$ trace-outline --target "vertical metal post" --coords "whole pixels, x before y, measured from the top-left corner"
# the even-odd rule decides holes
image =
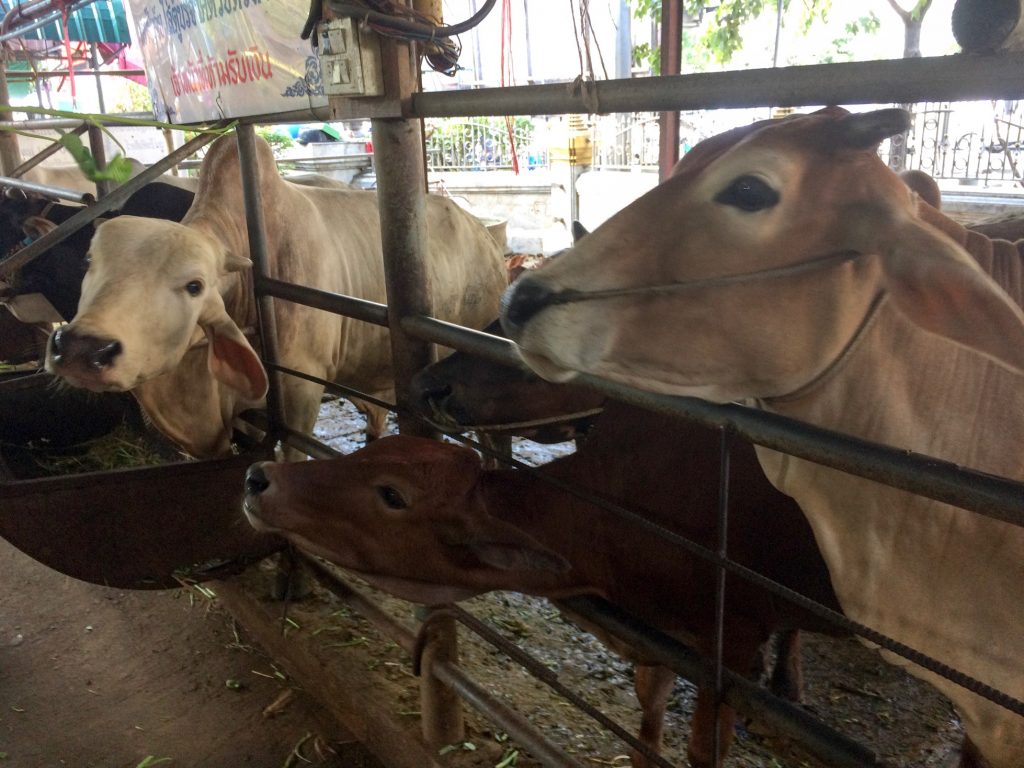
[[[429,745],[440,746],[461,741],[464,737],[463,713],[458,693],[450,687],[442,684],[434,677],[434,666],[449,663],[458,664],[457,624],[454,616],[440,609],[424,608],[421,618],[429,623],[424,629],[426,636],[420,660],[420,707],[422,718],[424,739]]]
[[[272,363],[277,363],[280,358],[275,316],[273,312],[273,298],[262,293],[262,281],[269,277],[269,263],[257,158],[254,127],[250,124],[242,124],[236,129],[249,247],[249,254],[253,264],[254,285],[257,298],[257,314],[263,357]],[[283,436],[285,421],[280,383],[280,372],[268,371],[270,385],[267,396],[268,439],[274,443]]]
[[[682,0],[663,0],[661,14],[660,75],[678,75],[681,71],[682,8]],[[660,112],[659,121],[660,132],[659,151],[659,182],[667,179],[679,158],[679,129],[680,113],[676,111]]]
[[[102,77],[100,74],[99,59],[97,55],[97,47],[95,43],[90,43],[90,64],[93,70],[96,83],[99,110],[101,114],[106,114],[105,103],[102,82]]]
[[[408,390],[412,376],[435,358],[431,346],[407,336],[400,325],[403,315],[432,314],[430,289],[425,262],[427,244],[422,132],[419,120],[375,119],[372,124],[389,322],[400,432],[407,434],[436,436],[429,428],[412,418]],[[461,706],[456,695],[428,671],[421,676],[421,719],[424,738],[435,745],[459,742],[464,736]],[[455,629],[452,625],[434,627],[424,650],[424,659],[439,660],[453,657],[455,653]]]
[[[103,131],[99,126],[91,125],[88,128],[88,135],[91,152],[98,168],[103,170],[106,166],[105,147]],[[97,195],[97,199],[103,198],[110,192],[111,186],[109,181],[96,181]]]
[[[718,565],[716,576],[714,643],[714,702],[715,710],[713,752],[712,765],[719,765],[721,757],[721,740],[720,735],[721,705],[724,697],[723,676],[724,617],[726,594],[726,570]],[[720,472],[717,547],[717,553],[720,558],[727,558],[730,461],[730,444],[731,432],[726,428],[720,428]]]
[[[0,170],[5,176],[9,176],[21,163],[21,156],[17,135],[10,131],[0,131]],[[0,55],[0,121],[8,121],[13,119],[13,115],[9,108],[10,104],[10,99],[6,71],[7,55]]]

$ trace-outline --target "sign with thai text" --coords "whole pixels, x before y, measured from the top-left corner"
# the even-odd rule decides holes
[[[317,57],[299,36],[304,19],[294,0],[130,0],[157,118],[168,122],[183,123],[298,110],[326,105]]]

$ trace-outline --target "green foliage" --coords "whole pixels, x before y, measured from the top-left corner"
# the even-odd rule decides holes
[[[119,153],[108,161],[105,168],[99,169],[95,159],[88,148],[84,146],[79,135],[71,133],[67,133],[62,135],[59,141],[72,156],[84,176],[93,182],[108,181],[123,183],[131,177],[132,169],[131,163]]]
[[[293,146],[294,142],[288,134],[282,133],[270,127],[257,127],[255,130],[256,133],[270,144],[275,157],[285,150]]]
[[[854,57],[850,47],[853,39],[862,34],[873,34],[880,28],[881,22],[875,13],[871,12],[868,16],[861,17],[845,25],[845,34],[841,37],[833,39],[832,46],[834,52],[827,55],[823,58],[822,63],[833,63],[837,61],[850,61]]]
[[[706,53],[719,63],[727,63],[744,46],[740,27],[767,12],[775,12],[777,5],[774,0],[723,0],[717,6],[712,17],[705,16],[705,29],[699,43]],[[826,20],[832,5],[832,0],[801,0],[802,12],[799,25],[805,35],[815,21]],[[630,0],[634,18],[647,19],[660,17],[662,4],[661,0]],[[659,55],[658,48],[647,45],[634,48],[634,62],[641,64],[658,60]],[[704,0],[683,0],[683,10],[687,16],[698,18],[708,5]],[[787,11],[792,0],[783,0],[783,10]]]

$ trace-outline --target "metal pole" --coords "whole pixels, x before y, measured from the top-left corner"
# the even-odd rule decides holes
[[[463,738],[464,732],[463,714],[458,693],[450,686],[426,681],[436,680],[437,666],[444,664],[458,664],[458,653],[456,627],[456,619],[449,613],[445,613],[443,606],[438,609],[427,608],[417,617],[429,623],[423,630],[426,636],[420,661],[421,668],[420,707],[423,716],[423,737],[428,744],[438,747],[457,742]]]
[[[28,181],[23,179],[14,177],[0,176],[0,187],[4,187],[23,190],[27,192],[32,192],[51,197],[88,205],[96,201],[96,196],[91,193],[68,189],[51,185]]]
[[[55,154],[63,149],[63,145],[55,141],[49,145],[28,160],[21,164],[10,173],[10,176],[15,178],[20,177],[27,171],[36,166],[49,157]],[[84,122],[70,132],[76,135],[80,135],[86,132],[88,125]]]
[[[240,125],[236,130],[241,180],[243,190],[250,259],[252,259],[254,282],[257,299],[257,320],[259,326],[263,357],[276,364],[280,359],[275,316],[273,310],[273,298],[262,291],[262,282],[270,277],[268,250],[259,177],[258,160],[255,145],[255,128],[251,125]],[[267,403],[268,423],[267,437],[273,443],[283,437],[286,423],[281,392],[280,373],[268,368],[269,388],[266,399]]]
[[[113,190],[109,195],[84,209],[61,224],[55,229],[0,262],[0,278],[9,275],[93,221],[97,217],[120,206],[133,194],[147,184],[155,180],[170,167],[190,155],[216,138],[220,134],[209,132],[200,134],[129,181]]]
[[[11,131],[0,131],[0,171],[5,175],[9,176],[21,163],[21,155],[17,135]],[[0,72],[0,121],[12,119],[13,115],[9,108],[10,98],[5,67]],[[6,55],[0,58],[6,64]]]
[[[1024,51],[986,56],[952,56],[800,66],[724,72],[703,73],[622,80],[598,81],[592,86],[600,112],[656,111],[769,106],[811,106],[825,104],[887,104],[899,102],[956,101],[1024,98]],[[459,117],[501,115],[586,113],[591,109],[581,94],[575,94],[564,84],[546,84],[499,88],[421,93],[412,96],[412,115],[419,117]]]
[[[97,47],[95,43],[90,43],[90,64],[92,68],[95,79],[100,114],[106,114],[104,99],[102,81],[102,74],[99,70],[99,66],[97,52]]]
[[[106,169],[106,164],[104,135],[102,129],[98,126],[90,125],[88,131],[90,150],[96,163],[96,167],[100,169]],[[97,198],[101,199],[107,195],[111,189],[111,182],[106,180],[96,181],[97,194]]]
[[[427,244],[422,130],[418,119],[374,119],[372,129],[378,186],[381,230],[390,335],[400,431],[405,434],[436,436],[434,431],[410,415],[409,383],[413,375],[434,360],[432,345],[407,336],[400,324],[401,317],[411,314],[432,314],[428,275],[425,264]],[[465,737],[460,702],[434,674],[421,677],[422,726],[424,738],[433,743],[453,743]],[[432,638],[425,653],[441,659],[454,653],[454,631],[453,627]]]
[[[681,71],[682,5],[682,0],[663,0],[661,14],[661,35],[660,58],[662,76],[679,75]],[[659,181],[667,179],[679,158],[679,128],[680,114],[678,110],[662,111],[659,116]]]

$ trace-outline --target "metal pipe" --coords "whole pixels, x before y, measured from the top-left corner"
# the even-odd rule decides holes
[[[470,678],[458,666],[448,663],[437,664],[434,670],[435,675],[441,682],[455,690],[462,699],[489,720],[497,725],[547,768],[584,768],[583,764],[567,755],[563,749],[553,744],[533,727],[527,719],[498,700]]]
[[[110,76],[133,77],[146,76],[146,71],[141,69],[119,70],[103,70],[93,69],[83,70],[77,69],[73,71],[76,76]],[[57,77],[67,77],[70,73],[66,70],[29,71],[23,70],[7,70],[6,73],[9,78],[22,79],[31,79]]]
[[[9,174],[21,163],[20,149],[17,134],[3,130],[0,134],[0,173]],[[10,110],[10,98],[6,74],[0,72],[0,120],[9,118],[14,115]],[[0,64],[6,64],[5,56],[0,56]]]
[[[681,70],[682,27],[683,19],[682,0],[663,0],[661,12],[660,76],[680,75]],[[670,110],[659,113],[659,180],[663,181],[668,178],[679,158],[679,132],[680,114],[678,110]]]
[[[602,81],[595,82],[593,90],[601,112],[625,112],[731,108],[765,106],[810,106],[826,104],[862,104],[935,101],[964,101],[995,98],[1024,99],[1024,51],[982,57],[964,55],[879,61],[843,63]],[[417,117],[433,117],[586,113],[592,109],[564,83],[413,94],[410,113]]]
[[[259,328],[262,353],[271,363],[277,363],[280,359],[276,320],[273,308],[273,298],[262,291],[262,282],[270,277],[270,265],[262,199],[259,162],[255,142],[255,128],[251,125],[237,126],[236,137],[240,170],[240,180],[243,191],[248,242],[256,295],[257,323]],[[269,387],[266,398],[267,410],[269,420],[267,438],[274,443],[280,439],[287,424],[284,409],[280,375],[272,369],[268,369]]]
[[[136,176],[114,190],[105,198],[85,208],[49,232],[0,262],[0,279],[7,276],[105,213],[122,205],[128,198],[142,187],[155,180],[164,172],[183,158],[187,157],[216,138],[218,134],[209,132],[198,135]]]
[[[417,611],[418,616],[424,623],[422,628],[423,640],[419,661],[421,673],[421,684],[419,688],[421,712],[426,715],[423,720],[423,736],[427,743],[435,747],[440,747],[464,739],[465,727],[460,700],[455,688],[450,685],[428,684],[429,680],[436,679],[440,666],[458,665],[456,619],[442,607],[425,607],[422,612]]]
[[[93,203],[97,197],[92,193],[78,191],[30,181],[12,176],[0,176],[0,187],[7,187],[40,194],[49,197],[56,198],[86,205]],[[19,166],[15,171],[21,170]]]
[[[676,417],[691,419],[711,427],[728,427],[752,442],[1004,521],[1024,527],[1024,483],[997,477],[948,462],[855,438],[764,411],[737,405],[719,405],[694,398],[666,396],[639,391],[626,386],[581,373],[573,381],[625,402]],[[401,324],[409,335],[464,350],[513,367],[522,367],[513,342],[425,317],[406,317]]]
[[[439,680],[455,691],[469,704],[500,727],[546,766],[560,766],[566,768],[584,768],[580,764],[567,756],[534,728],[527,720],[497,700],[469,678],[466,672],[456,665],[442,660],[434,665],[434,673]],[[366,597],[343,581],[335,572],[317,560],[300,552],[297,557],[307,566],[319,583],[356,611],[409,654],[413,653],[417,638],[409,628],[398,622]]]
[[[29,170],[60,151],[64,148],[61,143],[54,141],[28,160],[22,163],[10,173],[10,177],[15,178],[20,177]],[[87,131],[89,124],[82,122],[79,126],[72,130],[71,133],[79,136]]]
[[[421,423],[402,414],[409,406],[408,387],[412,376],[434,360],[433,350],[430,344],[406,335],[398,320],[405,315],[432,315],[426,267],[426,199],[422,157],[422,134],[419,120],[377,119],[371,122],[379,196],[380,220],[391,345],[401,432],[429,436],[436,434]]]
[[[80,118],[53,118],[51,119],[36,119],[0,121],[0,130],[19,130],[23,131],[42,130],[71,130],[80,126],[84,121]],[[125,113],[115,116],[90,118],[89,122],[107,126],[119,126],[130,125],[131,120],[147,121],[152,124],[153,118],[152,113]],[[18,111],[17,106],[12,111]]]
[[[28,32],[33,31],[49,24],[63,19],[64,10],[59,10],[34,20],[28,24],[11,31],[0,34],[0,43],[20,37],[22,37]],[[82,0],[81,2],[75,3],[66,7],[66,11],[69,15],[95,2],[95,0]]]
[[[103,130],[99,126],[89,125],[87,130],[90,148],[93,157],[97,168],[106,169],[106,151]],[[95,181],[97,192],[97,198],[104,198],[110,191],[113,185],[107,180]]]
[[[855,741],[821,723],[799,707],[777,698],[742,676],[727,669],[723,671],[724,700],[731,706],[765,722],[794,739],[828,765],[837,768],[875,768],[883,765],[874,753]],[[713,684],[711,665],[694,652],[666,635],[649,628],[616,607],[599,598],[587,596],[563,599],[559,601],[597,626],[620,638],[648,658],[670,668],[699,685]]]
[[[388,326],[388,307],[384,304],[289,283],[268,277],[261,281],[261,291],[267,295],[319,309],[343,315],[380,326]]]

